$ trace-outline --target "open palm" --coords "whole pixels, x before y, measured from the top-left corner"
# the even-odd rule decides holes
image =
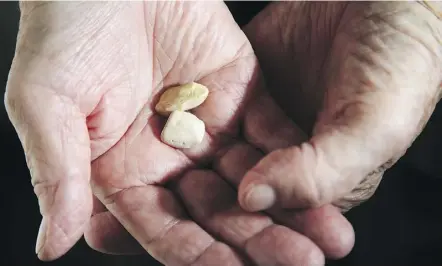
[[[352,247],[353,235],[351,227],[335,207],[327,206],[320,209],[298,212],[270,211],[275,221],[286,226],[275,225],[270,217],[259,213],[247,213],[237,206],[235,188],[260,155],[291,144],[299,143],[304,139],[302,133],[284,114],[265,91],[257,62],[250,44],[222,2],[202,3],[159,2],[59,3],[22,4],[22,16],[16,54],[11,71],[7,91],[7,110],[23,144],[43,217],[36,250],[42,259],[53,259],[63,254],[84,234],[89,244],[99,251],[128,253],[138,247],[127,231],[155,258],[167,265],[236,265],[249,264],[249,258],[259,265],[287,264],[318,265],[323,261],[322,249],[328,257],[342,257]],[[193,112],[205,122],[207,132],[200,146],[186,150],[177,150],[162,143],[158,138],[165,121],[153,112],[156,101],[163,88],[192,81],[202,83],[210,89],[209,98]],[[295,229],[306,237],[288,228]],[[252,151],[257,157],[249,156]]]

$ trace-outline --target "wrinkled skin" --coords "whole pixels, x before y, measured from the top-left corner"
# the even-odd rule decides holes
[[[23,144],[43,216],[39,237],[38,254],[41,259],[54,259],[68,250],[83,233],[91,247],[104,252],[125,253],[138,251],[140,247],[128,234],[132,234],[145,250],[167,265],[205,265],[216,260],[221,265],[243,265],[252,262],[258,265],[322,265],[324,255],[334,258],[343,257],[353,245],[353,229],[334,206],[322,204],[333,203],[345,210],[370,196],[379,182],[384,169],[402,155],[426,122],[438,98],[441,77],[440,22],[425,9],[414,3],[293,3],[273,3],[247,26],[246,32],[260,61],[270,91],[284,111],[266,94],[251,46],[222,3],[146,3],[143,10],[142,3],[75,4],[53,3],[35,8],[30,4],[23,14],[16,55],[8,84],[6,101],[8,112]],[[161,143],[158,136],[164,121],[152,112],[155,100],[162,88],[196,79],[212,89],[209,99],[194,112],[206,123],[208,132],[202,145],[191,150],[177,151]],[[256,183],[272,185],[277,194],[261,189],[263,198],[254,203],[246,200],[250,186]],[[273,220],[264,214],[244,212],[237,203],[234,187],[239,184],[239,202],[245,210],[266,210]],[[317,206],[321,208],[295,212],[279,209]],[[209,165],[209,170],[187,171]],[[92,211],[92,191],[97,197]]]
[[[277,102],[308,136],[301,145],[289,145],[271,153],[263,159],[246,174],[239,187],[239,201],[242,207],[250,211],[262,211],[274,205],[285,208],[302,208],[318,206],[331,202],[345,211],[369,198],[375,192],[385,170],[395,163],[404,153],[424,127],[440,97],[442,74],[442,22],[436,15],[418,2],[356,2],[324,3],[280,2],[271,5],[252,20],[245,30],[259,59],[269,88]],[[431,2],[437,10],[442,10],[441,2]],[[261,192],[257,197],[252,196],[252,187]],[[260,148],[259,140],[251,142]]]
[[[256,58],[249,42],[222,2],[91,2],[55,2],[43,3],[25,2],[21,4],[22,14],[16,52],[7,86],[6,101],[7,111],[22,143],[43,218],[37,239],[36,252],[41,260],[53,260],[64,254],[83,234],[91,247],[102,252],[125,254],[146,251],[166,265],[243,265],[322,265],[325,257],[338,258],[346,255],[353,245],[354,234],[351,226],[336,207],[329,205],[316,209],[296,212],[277,210],[268,211],[272,217],[262,213],[248,213],[239,207],[235,187],[257,159],[249,154],[261,156],[253,142],[259,141],[267,152],[302,141],[302,132],[284,114],[266,92]],[[207,131],[203,143],[197,147],[186,150],[176,150],[162,143],[158,137],[166,120],[153,112],[156,101],[163,88],[196,80],[211,89],[209,98],[193,112],[205,122]],[[269,138],[275,122],[284,123],[285,133]],[[246,127],[253,125],[256,133]]]

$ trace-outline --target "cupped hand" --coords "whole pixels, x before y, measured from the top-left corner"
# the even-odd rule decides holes
[[[20,27],[15,58],[12,65],[5,98],[8,113],[22,143],[43,217],[35,250],[41,259],[52,260],[64,254],[84,234],[89,245],[102,252],[123,253],[145,250],[165,265],[322,265],[324,258],[322,251],[329,257],[340,257],[348,253],[353,244],[353,232],[351,226],[334,206],[298,212],[270,211],[272,217],[259,213],[247,213],[237,204],[235,189],[246,172],[266,153],[302,142],[303,134],[280,109],[265,91],[256,58],[250,44],[222,2],[50,2],[46,3],[22,2]],[[164,144],[158,139],[165,120],[153,112],[156,101],[163,88],[191,81],[202,83],[210,89],[209,98],[193,112],[205,122],[207,131],[201,144],[193,149],[177,150]]]
[[[308,136],[302,144],[275,150],[263,159],[246,174],[239,188],[239,203],[245,210],[260,211],[275,205],[284,208],[300,208],[315,207],[332,202],[345,211],[367,199],[375,192],[385,170],[394,164],[404,153],[424,127],[440,97],[442,76],[442,21],[422,3],[414,2],[330,2],[324,3],[302,2],[281,2],[272,4],[254,18],[247,27],[246,33],[260,62],[265,78],[276,100],[282,108]],[[431,2],[437,10],[442,10],[439,3]],[[259,147],[259,143],[252,142]]]

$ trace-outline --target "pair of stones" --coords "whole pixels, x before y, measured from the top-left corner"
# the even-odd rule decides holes
[[[160,97],[159,101],[155,107],[155,111],[161,115],[169,117],[161,133],[161,140],[165,143],[175,148],[183,149],[190,148],[202,142],[205,134],[205,125],[203,121],[188,111],[199,106],[207,99],[209,92],[208,88],[203,85],[193,82],[187,84],[170,88],[165,91]]]

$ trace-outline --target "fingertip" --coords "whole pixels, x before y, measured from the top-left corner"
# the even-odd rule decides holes
[[[247,211],[252,212],[262,211],[268,209],[274,205],[276,201],[276,194],[273,188],[268,185],[264,184],[248,184],[243,190],[239,189],[239,202],[242,208]]]
[[[274,151],[264,157],[250,170],[245,175],[239,187],[239,200],[242,207],[249,211],[262,211],[270,208],[277,203],[281,208],[290,209],[317,207],[322,205],[318,188],[310,169],[304,169],[305,162],[304,153],[301,148],[296,146]],[[306,158],[311,161],[310,154]],[[299,162],[303,165],[300,167]],[[311,167],[314,168],[314,163]]]
[[[58,225],[52,219],[44,217],[42,221],[39,232],[37,238],[36,251],[38,259],[45,262],[48,262],[56,260],[67,253],[78,241],[81,237],[83,233],[83,226],[82,226],[72,233],[66,232]]]
[[[318,208],[333,201],[337,195],[341,195],[346,188],[336,188],[336,180],[339,179],[339,172],[329,165],[322,153],[317,151],[316,147],[309,142],[305,142],[299,146],[294,146],[274,151],[262,158],[245,176],[243,182],[244,188],[249,187],[244,184],[258,183],[265,184],[273,188],[276,196],[276,202],[281,208],[288,209],[297,209]]]
[[[319,248],[313,248],[311,249],[305,253],[304,259],[305,263],[304,265],[313,266],[325,265],[325,257],[323,253]]]
[[[41,252],[45,244],[46,238],[46,233],[47,229],[46,222],[47,218],[46,220],[43,216],[42,222],[41,220],[40,226],[38,232],[36,244],[35,249],[35,251],[37,255],[40,260],[45,260],[46,258],[46,257],[41,255]]]
[[[45,188],[46,193],[38,194],[43,217],[37,238],[36,247],[37,257],[42,261],[52,261],[57,259],[66,254],[78,241],[82,236],[88,223],[89,223],[92,211],[92,194],[88,182],[77,182],[67,179],[59,183],[56,188],[47,190]]]
[[[107,211],[94,215],[91,219],[89,224],[85,230],[84,235],[85,241],[91,249],[101,253],[113,255],[136,255],[145,253],[145,250],[141,246],[127,231],[111,213]]]
[[[318,266],[325,265],[325,258],[323,252],[308,238],[286,227],[278,225],[274,225],[266,228],[247,241],[247,244],[245,248],[248,255],[259,265],[305,265]],[[270,251],[274,252],[263,252],[263,250]]]
[[[351,224],[344,218],[342,226],[340,232],[335,234],[332,241],[334,241],[336,244],[331,247],[326,253],[326,256],[331,259],[340,259],[346,257],[352,250],[354,246],[355,242],[355,235],[354,230]]]
[[[342,215],[338,208],[331,205],[327,205],[316,209],[310,209],[298,214],[298,221],[302,225],[301,232],[307,236],[321,248],[328,259],[340,259],[348,255],[351,251],[355,242],[355,235],[353,227],[349,221]]]

